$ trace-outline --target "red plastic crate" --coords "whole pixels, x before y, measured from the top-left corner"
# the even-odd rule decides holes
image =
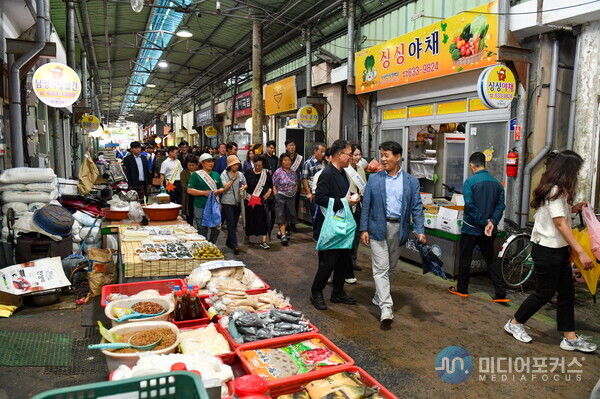
[[[222,327],[225,332],[224,334],[231,347],[235,349],[241,346],[249,344],[248,343],[244,344],[240,344],[236,342],[230,333],[227,328],[221,326],[219,322],[216,323]],[[309,322],[308,324],[312,331],[304,333],[296,334],[285,336],[286,338],[290,338],[301,337],[307,334],[309,335],[314,333],[318,333],[320,331],[316,327]],[[278,338],[267,339],[258,341],[254,341],[257,342],[264,343],[268,345],[269,342]],[[277,337],[280,338],[284,338],[284,337]]]
[[[302,391],[306,385],[312,381],[318,380],[338,373],[344,371],[359,374],[361,382],[370,387],[378,387],[380,396],[386,399],[396,399],[398,398],[376,380],[364,370],[355,366],[347,366],[343,369],[332,371],[328,370],[326,374],[318,377],[313,373],[307,373],[298,375],[295,380],[289,382],[278,386],[269,388],[271,397],[274,398],[283,395],[296,393]]]
[[[345,364],[337,366],[330,366],[311,372],[283,378],[275,380],[268,381],[268,385],[271,392],[281,386],[286,386],[302,376],[310,375],[314,379],[318,379],[342,371],[349,366],[354,365],[354,360],[351,358],[326,337],[317,333],[306,333],[293,336],[276,338],[244,344],[235,349],[236,354],[240,360],[247,373],[253,374],[253,369],[250,363],[242,353],[247,350],[264,349],[273,349],[297,343],[314,338],[318,339],[345,361]]]
[[[199,319],[188,320],[182,321],[175,321],[173,317],[169,320],[176,325],[180,329],[187,328],[191,326],[205,325],[210,323],[210,319],[206,310],[204,302],[201,300],[199,301],[202,315],[203,316]]]
[[[235,355],[234,348],[230,345],[232,352],[220,355],[216,355],[222,360],[224,364],[231,364],[235,359],[236,353]],[[179,327],[180,331],[192,330],[207,327],[208,323],[202,324],[192,324],[191,321],[180,322],[183,323],[190,323],[186,325]],[[215,327],[218,332],[226,338],[225,333],[226,335],[226,330],[221,326],[219,324],[215,324]],[[230,386],[231,390],[230,392],[233,392],[233,386]]]
[[[181,279],[170,279],[166,280],[156,280],[131,283],[106,285],[102,287],[101,306],[105,307],[108,303],[106,299],[109,294],[121,294],[131,296],[145,290],[152,289],[157,290],[162,296],[173,292],[175,285],[183,286],[186,283]]]

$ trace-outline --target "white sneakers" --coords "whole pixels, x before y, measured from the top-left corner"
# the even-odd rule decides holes
[[[569,351],[579,351],[588,353],[596,351],[597,345],[587,341],[592,338],[578,334],[575,340],[568,340],[564,336],[560,344],[561,349]],[[510,318],[504,327],[505,331],[510,334],[517,340],[521,342],[528,343],[532,341],[532,339],[525,330],[526,326],[523,324],[513,324]]]
[[[391,308],[384,307],[381,311],[380,322],[383,323],[391,323],[393,320],[394,316]]]
[[[579,351],[588,353],[593,352],[597,349],[597,345],[586,341],[589,339],[591,339],[591,337],[581,335],[577,335],[576,339],[572,340],[567,340],[564,336],[560,344],[560,348],[564,350],[571,351]]]
[[[355,284],[357,283],[357,279],[355,278],[346,278],[345,281],[345,283],[350,284]]]
[[[521,342],[528,343],[532,341],[532,339],[525,330],[525,324],[513,324],[510,318],[506,324],[505,323],[504,329],[507,333],[511,334],[516,339]]]

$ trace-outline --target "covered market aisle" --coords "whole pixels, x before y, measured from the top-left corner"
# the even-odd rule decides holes
[[[331,304],[328,299],[330,288],[326,289],[327,311],[321,312],[314,309],[309,302],[310,287],[316,268],[316,256],[311,228],[300,224],[300,233],[293,234],[289,247],[274,244],[268,254],[256,245],[245,247],[236,257],[228,247],[223,250],[224,258],[240,260],[270,285],[288,295],[293,308],[301,311],[319,331],[398,398],[455,397],[458,388],[463,398],[530,397],[559,398],[586,398],[600,374],[600,359],[596,356],[570,356],[560,353],[555,341],[554,308],[548,304],[541,316],[530,323],[536,341],[531,345],[515,345],[514,339],[502,331],[502,325],[513,313],[516,305],[524,299],[525,294],[511,292],[514,304],[508,307],[491,302],[485,293],[491,288],[486,277],[474,277],[474,291],[468,300],[452,296],[446,292],[448,283],[430,274],[423,276],[420,267],[401,262],[392,290],[396,317],[391,329],[386,331],[380,329],[377,308],[370,303],[374,290],[371,274],[369,249],[362,247],[359,252],[359,263],[364,270],[356,273],[358,284],[347,287],[348,293],[357,299],[358,305]],[[0,398],[21,399],[54,388],[86,383],[105,381],[108,375],[103,355],[97,351],[88,351],[85,347],[100,340],[95,324],[95,318],[108,322],[99,303],[99,297],[84,305],[75,306],[75,296],[63,296],[60,303],[46,308],[26,307],[9,318],[0,319],[0,331],[31,332],[65,334],[65,343],[46,351],[65,350],[70,359],[62,366],[10,367],[4,363],[0,368]],[[495,378],[475,365],[476,375],[459,386],[446,383],[436,377],[435,360],[440,350],[451,345],[463,346],[477,359],[496,356],[500,353],[508,357],[564,357],[568,363],[575,357],[582,363],[581,381],[549,381],[538,383],[535,394],[531,392],[531,385],[517,380],[500,381],[500,373]],[[585,291],[578,287],[576,317],[582,333],[599,334],[600,319]],[[4,342],[0,348],[0,360],[7,349]],[[223,248],[223,235],[216,245]],[[485,375],[487,381],[479,381]]]

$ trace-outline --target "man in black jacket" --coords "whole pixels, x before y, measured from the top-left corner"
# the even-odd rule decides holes
[[[151,180],[147,162],[147,158],[140,155],[142,150],[140,142],[135,141],[130,144],[130,154],[124,157],[122,165],[128,182],[129,188],[135,190],[138,194],[139,201],[143,201],[144,197],[146,194],[146,188],[151,184]]]
[[[315,204],[321,207],[317,212],[314,229],[316,238],[320,235],[321,229],[325,218],[322,210],[328,207],[330,198],[334,200],[333,211],[336,212],[343,208],[342,199],[346,198],[351,207],[359,201],[348,196],[349,190],[349,184],[344,169],[349,165],[352,155],[351,145],[345,140],[336,140],[331,147],[331,161],[321,173],[316,187]],[[344,292],[344,282],[346,270],[352,267],[351,248],[346,249],[334,249],[319,251],[318,255],[319,261],[318,269],[311,290],[311,302],[316,309],[321,310],[327,309],[322,292],[326,286],[328,278],[333,274],[333,288],[331,299],[332,303],[356,304],[356,301]],[[349,218],[354,218],[350,213]],[[354,230],[350,233],[354,236]]]

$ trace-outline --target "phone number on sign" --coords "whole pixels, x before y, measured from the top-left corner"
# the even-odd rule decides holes
[[[420,67],[413,67],[408,69],[402,73],[404,79],[405,78],[409,78],[420,75],[421,74],[427,74],[432,73],[439,70],[439,62],[435,61],[437,62],[427,63]]]

